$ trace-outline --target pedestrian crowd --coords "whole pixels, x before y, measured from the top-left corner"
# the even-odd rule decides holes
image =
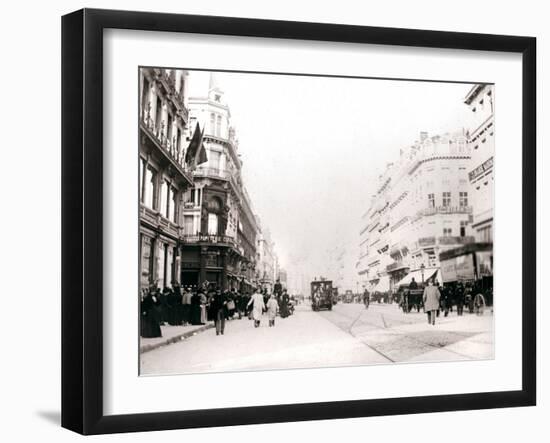
[[[174,326],[204,325],[209,321],[213,321],[216,329],[216,335],[224,335],[226,320],[247,318],[254,321],[254,326],[259,327],[263,313],[267,313],[270,328],[275,326],[275,318],[278,314],[282,318],[289,316],[293,308],[287,291],[283,288],[278,280],[271,295],[266,289],[262,291],[258,289],[251,294],[245,291],[241,292],[234,288],[223,291],[219,286],[209,285],[205,287],[187,286],[182,287],[174,281],[170,287],[165,287],[162,291],[155,285],[142,291],[140,306],[140,333],[143,338],[153,338],[162,336],[161,326],[166,324]]]
[[[442,311],[446,317],[452,312],[456,305],[457,316],[462,316],[465,308],[472,314],[483,315],[488,302],[492,302],[492,287],[484,291],[479,282],[458,282],[452,285],[440,285],[438,282],[430,279],[424,289],[422,299],[424,311],[427,315],[428,319],[428,323],[434,325],[436,317],[439,317]],[[409,290],[414,289],[418,287],[414,279],[409,286]]]

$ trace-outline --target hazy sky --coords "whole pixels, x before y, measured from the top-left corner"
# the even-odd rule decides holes
[[[281,264],[291,272],[298,270],[310,277],[324,273],[331,260],[331,252],[343,244],[348,252],[348,263],[356,263],[360,217],[367,208],[370,195],[374,192],[376,179],[386,164],[398,158],[400,148],[409,146],[419,139],[419,131],[427,131],[432,135],[469,127],[469,111],[462,101],[472,85],[460,84],[256,74],[217,73],[216,77],[231,111],[233,124],[236,128],[243,165],[243,177],[256,211],[261,217],[262,225],[270,229]],[[190,72],[190,86],[195,78],[208,75],[200,72]]]

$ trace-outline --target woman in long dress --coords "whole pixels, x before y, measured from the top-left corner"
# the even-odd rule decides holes
[[[149,291],[141,302],[141,336],[145,338],[154,338],[162,336],[160,325],[160,302],[157,297],[155,292]]]
[[[201,299],[200,294],[196,293],[191,297],[191,324],[194,325],[200,325],[201,323]]]
[[[252,314],[254,321],[254,327],[259,327],[263,311],[265,310],[265,305],[263,296],[256,290],[249,301],[246,307],[252,305]]]
[[[289,316],[290,314],[288,305],[290,300],[286,289],[285,289],[281,297],[280,307],[280,314],[281,318],[285,318]]]
[[[200,297],[200,307],[201,311],[200,320],[201,324],[206,324],[207,319],[206,312],[207,297],[206,296],[202,291],[199,295]]]

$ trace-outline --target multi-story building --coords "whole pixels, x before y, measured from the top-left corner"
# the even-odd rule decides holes
[[[247,292],[251,293],[258,285],[256,278],[257,254],[257,241],[260,231],[257,221],[256,215],[254,213],[249,195],[245,188],[243,188],[243,197],[240,209],[237,232],[238,243],[242,247],[243,255],[241,260],[240,277],[237,288],[242,292]]]
[[[429,137],[424,131],[420,135],[420,139],[411,146],[401,150],[399,157],[394,163],[390,163],[379,177],[376,193],[372,196],[368,209],[362,217],[362,227],[360,233],[360,256],[357,265],[357,271],[362,281],[362,286],[371,290],[380,284],[383,290],[393,289],[394,285],[410,272],[424,270],[427,278],[434,274],[439,266],[439,253],[474,240],[468,233],[472,210],[469,194],[468,169],[470,162],[470,147],[467,142],[467,134],[462,132]]]
[[[185,152],[188,144],[186,140],[188,129],[187,81],[188,73],[184,70],[169,70],[154,68],[141,68],[140,73],[139,148],[139,195],[140,201],[139,224],[139,254],[140,286],[145,289],[155,284],[160,288],[179,281],[180,271],[180,239],[182,232],[182,196],[193,184],[192,170],[193,165],[185,163]]]
[[[469,134],[469,142],[471,153],[471,159],[468,172],[470,188],[469,193],[474,210],[472,228],[477,242],[493,242],[493,198],[494,186],[493,163],[495,146],[494,127],[494,85],[475,84],[469,91],[464,101],[471,111],[474,119],[473,128]]]
[[[225,103],[223,90],[216,84],[214,75],[210,75],[210,80],[203,88],[195,87],[197,94],[189,98],[189,126],[191,131],[202,130],[202,141],[207,154],[207,161],[199,165],[193,172],[194,186],[186,194],[183,206],[184,230],[182,238],[184,245],[181,258],[182,282],[187,285],[201,285],[206,282],[224,288],[240,288],[242,284],[253,284],[250,280],[255,264],[257,227],[251,204],[243,184],[241,174],[242,162],[238,153],[238,143],[232,126],[229,106]]]
[[[268,294],[272,292],[274,283],[275,283],[277,274],[276,265],[277,259],[274,248],[274,244],[271,239],[270,231],[265,228],[260,230],[257,242],[258,261],[258,265],[256,268],[256,277],[262,289],[267,290]]]

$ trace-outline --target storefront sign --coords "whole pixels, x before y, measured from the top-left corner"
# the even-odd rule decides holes
[[[452,258],[447,260],[442,260],[440,269],[443,282],[451,282],[457,280],[456,275],[456,258]]]
[[[475,276],[474,264],[473,259],[473,254],[468,254],[462,256],[456,257],[456,276],[458,281],[473,280]]]
[[[492,276],[493,274],[493,260],[492,251],[482,251],[480,252],[476,252],[477,273],[479,278],[483,277]]]
[[[473,258],[473,254],[468,254],[441,261],[441,273],[443,282],[464,281],[473,280],[475,277],[475,272]]]

